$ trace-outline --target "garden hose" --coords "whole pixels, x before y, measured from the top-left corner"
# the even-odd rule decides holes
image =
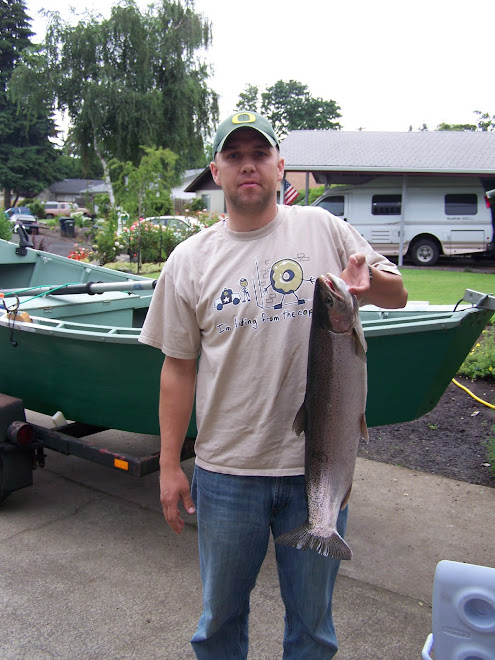
[[[490,408],[495,409],[495,405],[489,403],[481,399],[475,395],[467,388],[461,384],[455,379],[452,379],[452,382],[460,388],[466,392],[474,399],[480,403]]]

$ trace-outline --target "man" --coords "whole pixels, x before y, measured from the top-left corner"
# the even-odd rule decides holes
[[[330,271],[340,275],[360,301],[387,307],[404,307],[408,297],[396,267],[374,251],[352,227],[320,208],[277,206],[276,193],[285,172],[277,138],[269,122],[256,113],[239,112],[221,123],[215,136],[211,176],[224,191],[228,218],[180,244],[170,256],[160,277],[140,340],[161,349],[166,356],[161,374],[160,417],[161,434],[160,483],[163,512],[170,527],[179,534],[185,526],[177,507],[180,500],[188,513],[197,512],[204,609],[192,643],[198,659],[234,660],[247,658],[249,596],[266,553],[270,530],[275,537],[294,528],[307,518],[304,484],[304,439],[296,437],[291,425],[304,397],[308,342],[315,277]],[[284,660],[331,659],[338,649],[331,614],[331,598],[339,562],[313,552],[280,545],[275,546],[281,592],[286,609],[284,647]],[[180,452],[192,408],[195,389],[198,432],[192,492],[180,465]],[[339,517],[338,530],[344,534],[348,508]]]

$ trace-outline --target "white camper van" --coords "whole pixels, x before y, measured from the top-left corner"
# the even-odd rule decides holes
[[[436,177],[408,176],[404,185],[401,178],[389,177],[378,177],[361,185],[331,188],[312,204],[320,206],[353,225],[372,245],[377,251],[387,256],[399,255],[402,231],[402,254],[408,254],[416,265],[431,266],[437,262],[439,255],[469,255],[491,251],[494,247],[494,222],[487,198],[478,178]]]

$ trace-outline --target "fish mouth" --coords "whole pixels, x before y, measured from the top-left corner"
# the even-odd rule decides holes
[[[342,293],[342,288],[338,286],[338,281],[342,281],[338,278],[330,273],[325,274],[327,275],[323,275],[319,278],[324,287],[328,289],[333,297],[340,302],[344,302],[344,297]]]

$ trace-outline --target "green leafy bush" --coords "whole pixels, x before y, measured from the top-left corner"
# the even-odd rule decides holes
[[[321,185],[316,187],[309,189],[308,194],[308,200],[307,204],[310,205],[319,197],[325,192],[325,185]],[[306,193],[305,189],[301,189],[303,190],[299,190],[299,196],[294,204],[304,206],[306,205]]]
[[[95,212],[97,208],[97,212],[99,217],[107,219],[109,217],[112,207],[110,202],[110,198],[108,193],[100,193],[94,197]]]
[[[117,255],[121,253],[120,247],[116,243],[116,235],[118,223],[117,212],[111,211],[107,220],[103,221],[103,227],[96,234],[95,245],[94,243],[93,248],[97,253],[98,258],[101,265],[114,261]]]
[[[141,219],[125,225],[120,232],[117,231],[118,221],[104,221],[104,227],[97,233],[95,249],[101,264],[112,262],[119,254],[128,254],[132,262],[137,260],[140,264],[149,263],[159,263],[165,261],[176,246],[181,242],[218,221],[222,216],[202,211],[195,214],[188,219],[189,225],[166,226],[160,223],[149,220]]]
[[[458,371],[459,374],[474,380],[478,378],[484,378],[495,379],[495,325],[489,325],[482,333],[480,337],[473,347]]]
[[[12,236],[12,226],[6,215],[3,210],[0,210],[0,239],[6,240],[10,240]]]
[[[45,207],[43,203],[38,199],[34,199],[32,200],[25,200],[25,203],[28,207],[33,215],[39,219],[45,219]]]

